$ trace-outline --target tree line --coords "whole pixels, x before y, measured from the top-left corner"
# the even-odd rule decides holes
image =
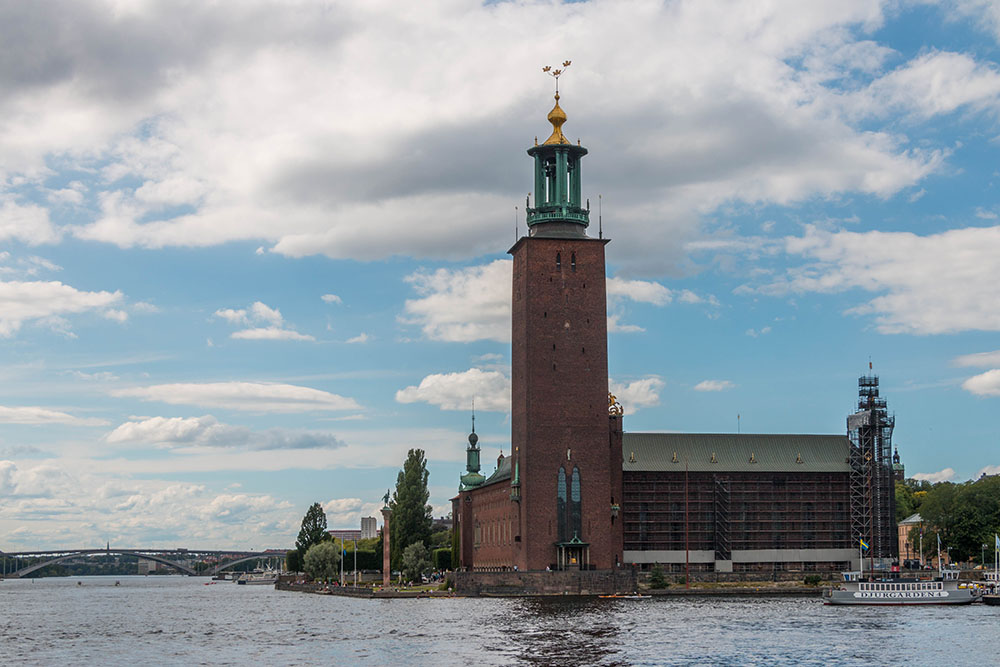
[[[961,483],[945,482],[935,483],[910,479],[896,483],[896,517],[897,523],[916,513],[920,514],[923,524],[923,549],[925,558],[934,555],[937,549],[937,536],[940,535],[943,548],[948,549],[952,562],[971,561],[993,565],[994,534],[1000,533],[1000,474]],[[920,542],[920,527],[913,527],[907,537],[911,552],[917,554]]]
[[[429,503],[428,476],[424,450],[411,448],[397,477],[395,489],[388,503],[391,513],[389,529],[391,569],[400,572],[404,580],[420,582],[421,576],[435,569],[442,570],[452,568],[451,530],[433,531],[432,507]],[[345,570],[354,567],[354,541],[345,544],[331,538],[327,530],[327,519],[321,503],[313,503],[303,518],[296,542],[296,549],[288,552],[285,565],[289,571],[303,571],[317,580],[333,580],[339,575],[341,558],[346,557],[344,564]],[[357,544],[357,562],[359,570],[368,569],[381,570],[383,563],[383,539],[381,534],[375,539],[359,540]]]

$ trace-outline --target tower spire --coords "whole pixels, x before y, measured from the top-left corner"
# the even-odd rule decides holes
[[[589,152],[581,145],[572,145],[563,133],[562,128],[568,118],[560,105],[559,78],[572,63],[567,59],[558,70],[546,65],[541,70],[556,80],[555,104],[546,117],[553,127],[550,135],[542,144],[537,143],[526,152],[535,159],[534,198],[535,208],[526,208],[526,220],[530,236],[542,236],[568,238],[586,237],[585,229],[589,224],[589,207],[584,209],[581,184],[581,159]]]

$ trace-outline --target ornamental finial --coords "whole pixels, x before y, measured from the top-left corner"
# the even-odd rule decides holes
[[[553,126],[553,132],[544,143],[544,145],[557,144],[568,144],[571,142],[564,136],[561,128],[568,118],[559,105],[559,78],[571,64],[571,61],[567,60],[563,62],[561,69],[554,69],[550,66],[543,67],[542,71],[555,79],[556,86],[555,97],[555,104],[552,110],[548,113],[547,119]]]

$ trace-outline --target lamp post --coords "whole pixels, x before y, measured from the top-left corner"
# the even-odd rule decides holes
[[[985,549],[987,546],[984,542],[981,546],[981,559],[980,564],[985,570]]]

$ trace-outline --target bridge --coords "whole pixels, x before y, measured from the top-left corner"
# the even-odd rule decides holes
[[[73,559],[93,555],[131,555],[163,564],[189,576],[212,576],[241,563],[264,558],[279,558],[284,559],[286,551],[269,551],[257,552],[233,550],[218,550],[138,548],[130,549],[113,548],[109,547],[90,549],[69,549],[42,551],[10,552],[0,552],[1,556],[7,559],[36,558],[43,559],[4,574],[10,578],[20,578],[47,566]],[[217,562],[213,565],[200,573],[178,561],[205,560],[206,558]]]

